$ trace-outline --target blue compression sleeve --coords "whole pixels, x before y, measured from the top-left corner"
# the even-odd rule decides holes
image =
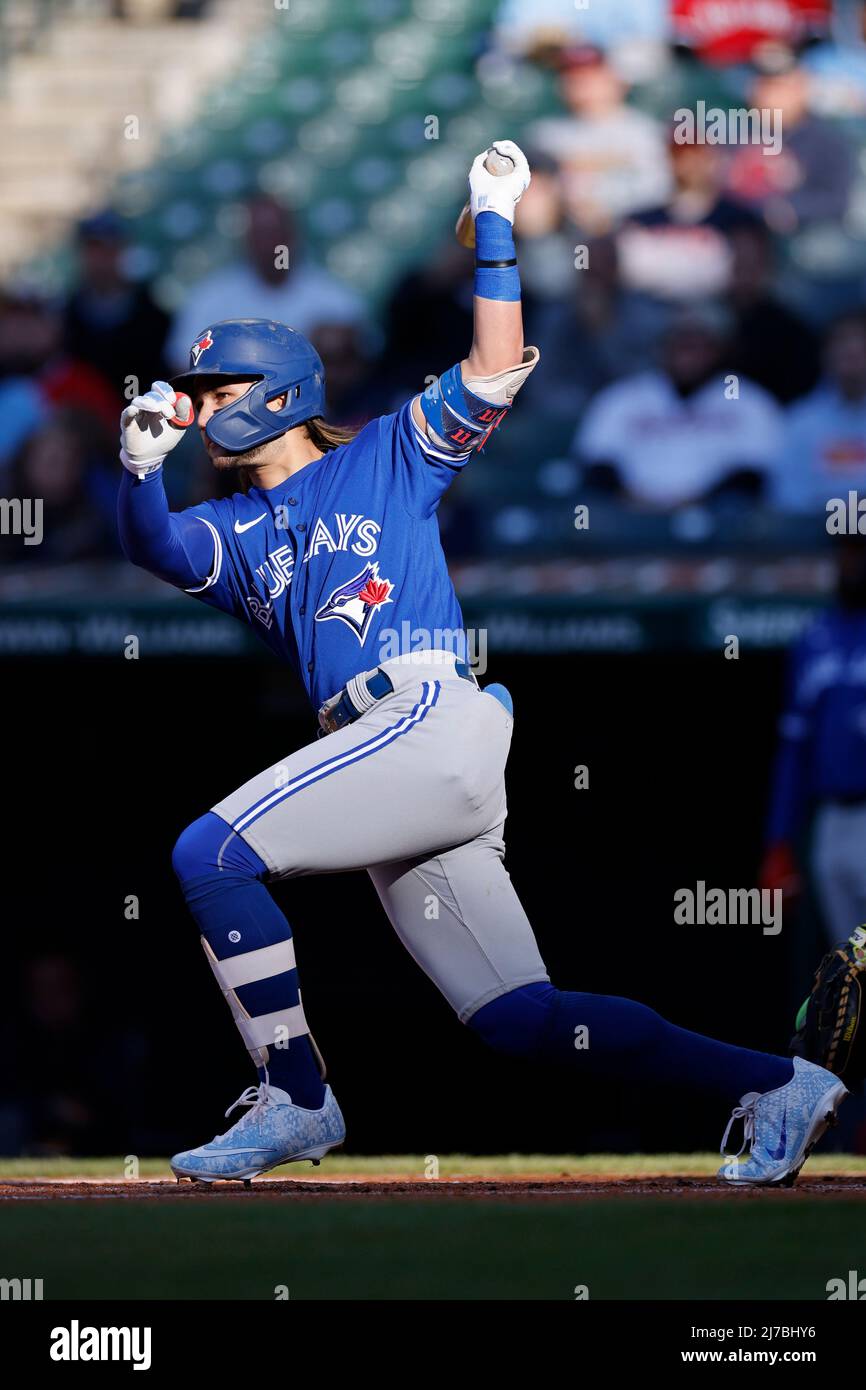
[[[208,527],[195,518],[170,512],[160,469],[139,479],[124,468],[118,498],[118,527],[122,550],[131,562],[178,586],[189,588],[205,582],[214,564],[214,539]]]
[[[749,1091],[768,1092],[788,1083],[794,1074],[792,1059],[723,1043],[673,1025],[645,1005],[623,998],[560,990],[541,981],[517,988],[487,1003],[471,1016],[467,1024],[490,1046],[511,1055],[563,1064],[584,1074],[630,1081],[635,1084],[698,1088],[730,1104]],[[584,1029],[585,1046],[578,1048],[577,1034]]]

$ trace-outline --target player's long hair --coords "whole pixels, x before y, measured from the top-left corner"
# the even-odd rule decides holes
[[[322,416],[316,416],[305,422],[305,427],[310,440],[316,448],[326,452],[351,442],[359,432],[358,428],[340,426],[328,423]]]
[[[316,416],[304,422],[304,427],[315,448],[323,452],[328,452],[350,442],[358,435],[359,428],[345,427],[329,423],[322,416]],[[241,491],[245,493],[250,489],[248,469],[243,467],[236,470],[236,479]]]

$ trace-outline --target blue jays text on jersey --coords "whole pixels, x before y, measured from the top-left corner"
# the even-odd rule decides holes
[[[471,454],[446,454],[422,434],[411,415],[411,401],[395,414],[372,421],[351,442],[323,455],[272,489],[251,488],[248,493],[197,504],[184,512],[209,528],[214,542],[213,568],[204,583],[186,590],[205,602],[245,620],[277,655],[289,661],[304,683],[314,707],[343,687],[352,676],[376,666],[383,658],[378,645],[381,636],[391,657],[395,632],[463,632],[463,619],[441,546],[436,512],[441,496]]]

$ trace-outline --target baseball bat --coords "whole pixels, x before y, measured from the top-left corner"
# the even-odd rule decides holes
[[[468,248],[475,248],[475,231],[474,220],[471,215],[470,205],[468,201],[461,212],[456,224],[455,233],[459,243]],[[514,170],[515,165],[510,156],[500,154],[495,148],[491,147],[485,160],[484,168],[491,174],[498,177],[509,174]]]

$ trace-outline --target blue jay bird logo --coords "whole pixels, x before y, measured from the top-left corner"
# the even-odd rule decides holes
[[[190,350],[191,362],[192,366],[197,366],[203,353],[213,346],[214,341],[210,330],[208,329],[192,346]]]
[[[327,601],[315,613],[316,621],[339,619],[352,629],[362,646],[374,616],[381,606],[392,601],[390,597],[394,587],[391,581],[379,577],[379,562],[369,563],[355,576],[332,591]]]

